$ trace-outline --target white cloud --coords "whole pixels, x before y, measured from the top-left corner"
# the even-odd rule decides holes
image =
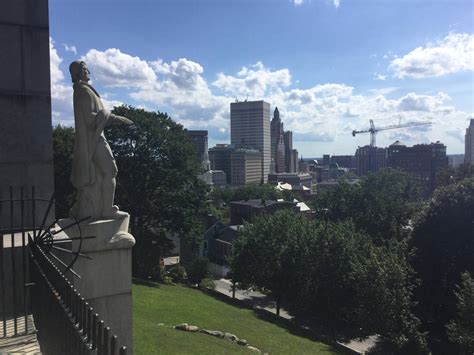
[[[435,96],[422,95],[418,95],[414,93],[410,93],[400,99],[398,105],[398,109],[401,111],[413,111],[436,112],[446,112],[454,109],[451,107],[443,106],[443,103],[448,100],[450,100],[450,97],[444,93],[440,92]]]
[[[267,91],[287,87],[291,84],[291,77],[288,69],[282,69],[273,71],[270,69],[265,67],[260,61],[249,67],[243,67],[237,74],[237,76],[227,75],[220,73],[217,76],[217,80],[211,83],[216,87],[222,90],[226,93],[235,95],[235,97],[244,97],[255,98],[263,96]]]
[[[379,73],[374,73],[374,80],[378,80],[382,81],[386,80],[386,75],[378,74]]]
[[[303,4],[304,0],[292,0],[293,4],[296,6]]]
[[[104,51],[99,51],[95,49],[90,50],[80,59],[85,61],[91,71],[93,77],[97,78],[101,84],[107,87],[123,87],[128,88],[148,86],[152,84],[156,81],[156,74],[147,62],[137,57],[126,54],[115,48],[111,48]]]
[[[336,8],[338,8],[340,4],[340,0],[333,0],[333,3]]]
[[[435,77],[454,73],[474,70],[474,35],[465,33],[451,33],[443,39],[433,43],[429,43],[423,47],[418,47],[402,57],[394,59],[390,64],[389,68],[394,71],[396,77],[401,78],[410,77],[414,78]]]
[[[77,48],[73,45],[69,46],[68,44],[63,44],[64,47],[67,52],[70,52],[74,54],[75,55],[77,55]]]
[[[108,92],[103,94],[103,101],[109,109],[123,102],[139,107],[167,112],[176,120],[191,129],[209,129],[211,140],[224,142],[229,140],[229,105],[236,98],[263,99],[279,108],[286,129],[293,130],[295,146],[310,150],[323,149],[328,153],[341,152],[352,153],[358,145],[368,144],[368,137],[362,135],[355,138],[351,136],[352,129],[368,128],[368,119],[374,119],[377,125],[382,126],[411,121],[431,119],[434,126],[419,129],[404,129],[378,135],[378,144],[382,147],[393,142],[392,138],[402,137],[407,145],[438,140],[461,147],[461,143],[456,138],[465,127],[466,114],[449,105],[449,96],[442,92],[432,95],[413,93],[396,95],[397,87],[388,87],[358,92],[357,88],[341,83],[323,83],[304,88],[293,88],[289,70],[285,68],[270,69],[260,62],[253,65],[242,67],[237,73],[219,73],[214,83],[205,79],[203,66],[198,62],[183,58],[167,62],[160,60],[149,62],[118,50],[109,49],[102,52],[94,50],[89,51],[89,64],[98,84],[109,86]],[[70,83],[65,83],[66,79],[60,69],[61,59],[51,41],[51,65],[53,97],[53,107],[58,108],[58,101],[71,106],[72,100]],[[61,122],[66,116],[63,110],[55,109],[53,115],[56,122]],[[106,71],[106,66],[114,68]],[[118,78],[113,77],[116,70]]]
[[[52,108],[53,124],[61,123],[62,124],[70,124],[74,119],[72,111],[72,84],[70,84],[65,81],[65,77],[60,67],[63,60],[59,55],[54,45],[54,41],[50,36],[50,64],[51,86],[51,94]]]

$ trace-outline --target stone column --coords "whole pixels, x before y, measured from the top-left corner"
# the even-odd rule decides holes
[[[36,198],[49,199],[53,192],[53,160],[52,137],[50,79],[48,0],[0,0],[0,131],[2,135],[0,142],[0,199],[8,197],[10,185],[15,188],[15,197],[19,196],[19,186],[36,187]],[[0,227],[5,227],[10,225],[8,213],[0,208]],[[47,203],[38,203],[36,220],[39,221],[47,207]],[[18,227],[20,216],[18,208],[14,215],[14,224]],[[29,208],[25,215],[29,222],[31,218]],[[26,189],[26,196],[30,197],[30,189]]]
[[[83,297],[91,304],[94,309],[111,329],[111,333],[118,336],[120,346],[127,345],[128,354],[133,353],[132,312],[132,248],[135,243],[133,236],[128,233],[129,221],[129,216],[122,219],[112,220],[98,220],[87,223],[81,223],[80,228],[71,228],[66,231],[69,237],[77,237],[81,231],[83,237],[94,236],[97,238],[82,240],[81,252],[93,258],[92,260],[79,257],[72,268],[82,277],[80,279],[71,276],[74,280],[74,284]],[[65,226],[71,223],[71,219],[64,219],[58,222],[59,226]],[[79,242],[75,240],[72,246],[72,250],[77,251]]]

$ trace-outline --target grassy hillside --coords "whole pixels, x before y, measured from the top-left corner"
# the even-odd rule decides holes
[[[262,314],[249,309],[237,307],[214,298],[200,291],[181,286],[159,285],[148,286],[133,284],[133,319],[135,350],[135,354],[245,354],[252,353],[243,347],[225,340],[198,333],[192,333],[175,330],[172,326],[184,322],[208,329],[229,332],[247,340],[249,344],[256,347],[269,354],[338,354],[337,350],[328,345],[293,334],[299,332],[287,322],[281,321],[274,317],[264,317],[268,320],[262,319]]]

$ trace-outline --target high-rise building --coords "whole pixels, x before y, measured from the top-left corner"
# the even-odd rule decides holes
[[[465,163],[468,164],[474,165],[474,118],[471,118],[469,127],[466,129],[465,140],[465,156],[464,154]]]
[[[234,149],[233,145],[225,144],[218,144],[214,147],[209,149],[209,157],[212,170],[221,170],[225,172],[227,181],[227,184],[231,184],[231,154]]]
[[[432,191],[436,185],[436,173],[448,165],[448,159],[446,153],[446,146],[439,142],[428,144],[419,144],[409,148],[398,140],[388,147],[387,152],[387,166],[399,169],[414,175],[425,189],[425,191]]]
[[[286,164],[285,153],[286,153],[283,135],[284,134],[283,125],[280,118],[279,112],[277,106],[274,112],[274,116],[271,122],[271,157],[272,169],[274,169],[274,172],[278,173],[286,171]]]
[[[293,152],[292,154],[293,148],[293,138],[292,131],[285,131],[284,134],[285,156],[285,172],[294,173],[294,172],[298,172],[298,169],[295,169],[296,161],[294,161]]]
[[[264,101],[245,101],[231,103],[230,107],[231,125],[231,143],[237,148],[250,148],[255,149],[261,152],[261,181],[267,182],[268,176],[270,172],[271,160],[271,152],[270,113],[270,104]],[[232,176],[235,174],[232,171]]]
[[[375,172],[385,167],[386,165],[386,148],[371,147],[373,146],[368,146],[358,147],[355,154],[357,170],[357,174],[361,176],[368,174],[370,172]]]
[[[187,130],[188,135],[195,148],[196,154],[198,159],[201,163],[204,170],[206,171],[210,170],[210,163],[208,153],[208,130]]]
[[[245,185],[251,183],[259,184],[262,180],[262,154],[259,150],[240,148],[231,152],[231,185],[238,186]]]

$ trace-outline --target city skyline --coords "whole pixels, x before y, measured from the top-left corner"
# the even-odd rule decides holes
[[[71,86],[67,67],[72,60],[83,59],[91,69],[93,82],[109,107],[121,103],[165,112],[189,129],[204,129],[209,131],[209,146],[230,142],[230,103],[239,100],[265,100],[271,104],[271,112],[277,106],[287,129],[293,131],[294,147],[305,157],[316,157],[325,154],[354,154],[357,147],[369,144],[369,135],[351,136],[352,130],[368,128],[370,118],[380,127],[415,120],[432,119],[432,127],[419,127],[380,133],[377,146],[385,147],[399,139],[409,145],[440,141],[447,145],[449,154],[464,153],[464,133],[474,112],[473,43],[472,3],[468,1],[365,2],[341,1],[240,1],[218,2],[164,1],[157,3],[149,1],[86,1],[95,10],[78,17],[74,1],[50,0],[51,72],[53,108],[53,122],[72,125]],[[88,26],[83,25],[83,18],[87,18]]]

